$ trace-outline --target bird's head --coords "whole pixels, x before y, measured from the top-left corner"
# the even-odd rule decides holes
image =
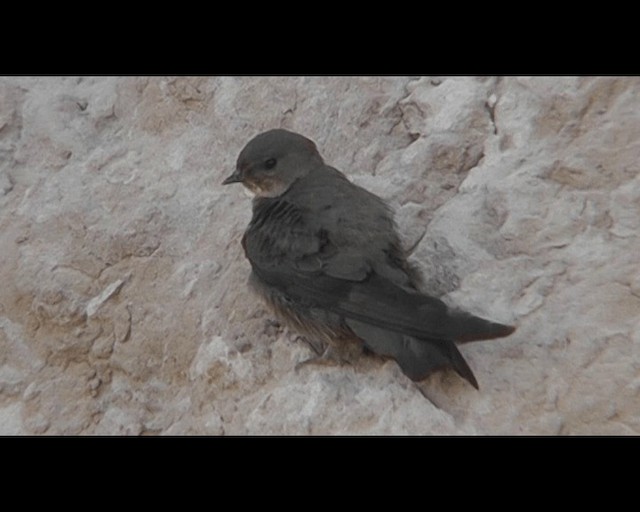
[[[276,197],[286,192],[293,183],[306,175],[315,168],[324,164],[313,141],[301,135],[282,129],[274,129],[262,133],[250,140],[240,153],[237,162],[235,172],[223,181],[223,185],[237,182],[241,183],[258,197]]]

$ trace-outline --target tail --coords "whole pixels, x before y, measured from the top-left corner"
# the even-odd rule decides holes
[[[351,329],[364,343],[367,348],[380,355],[394,358],[405,374],[414,381],[420,381],[437,371],[449,368],[453,369],[474,387],[479,390],[478,383],[471,369],[453,342],[448,340],[419,339],[411,336],[390,331],[355,320],[346,319],[346,322]]]
[[[414,381],[421,381],[436,371],[450,368],[456,371],[459,375],[470,383],[474,388],[479,389],[478,383],[470,367],[454,343],[447,340],[423,340],[405,336],[403,349],[399,351],[395,358],[405,374]]]

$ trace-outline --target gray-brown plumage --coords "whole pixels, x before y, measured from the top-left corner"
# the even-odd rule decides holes
[[[236,171],[222,183],[240,182],[256,194],[253,204],[253,216],[241,243],[252,266],[251,283],[281,319],[307,336],[332,344],[360,339],[368,349],[380,355],[394,358],[407,376],[414,380],[421,380],[436,370],[452,368],[476,388],[478,384],[471,370],[454,343],[503,337],[512,333],[515,328],[453,310],[439,300],[419,292],[417,275],[408,263],[395,229],[392,213],[382,199],[349,181],[341,172],[325,164],[312,141],[298,134],[277,128],[258,135],[247,144],[238,157]]]

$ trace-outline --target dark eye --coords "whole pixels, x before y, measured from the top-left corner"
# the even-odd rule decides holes
[[[270,169],[274,168],[277,162],[275,158],[270,158],[266,160],[264,164],[266,169]]]

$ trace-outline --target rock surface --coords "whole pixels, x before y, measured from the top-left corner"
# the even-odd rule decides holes
[[[0,81],[0,434],[640,434],[640,78],[309,77],[261,78],[12,77]],[[296,365],[314,354],[303,340],[279,326],[245,286],[249,270],[239,240],[250,217],[250,202],[238,187],[221,187],[243,145],[256,133],[280,125],[313,138],[326,161],[395,205],[399,227],[432,292],[471,312],[520,327],[510,338],[464,345],[461,349],[480,381],[479,393],[453,374],[435,374],[417,387],[394,364],[367,357],[347,366]]]

